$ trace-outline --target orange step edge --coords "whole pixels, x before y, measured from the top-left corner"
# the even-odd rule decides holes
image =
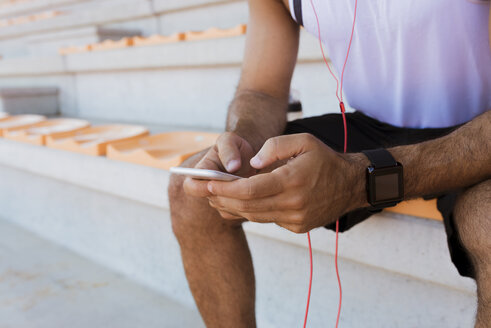
[[[20,142],[28,143],[41,146],[46,144],[47,136],[53,136],[62,137],[73,132],[79,131],[90,126],[90,122],[79,119],[59,118],[61,119],[51,119],[26,127],[21,127],[8,130],[4,134],[4,138]]]
[[[0,137],[3,137],[5,133],[9,132],[11,130],[22,128],[26,128],[38,123],[45,121],[46,117],[39,115],[14,115],[16,116],[11,116],[3,118],[0,122]]]
[[[36,14],[20,16],[10,18],[2,19],[0,21],[0,27],[12,26],[17,25],[29,23],[38,21],[52,18],[62,14],[64,13],[60,11],[44,11],[46,12],[41,12]]]
[[[167,170],[171,167],[180,165],[186,159],[202,150],[215,144],[219,134],[215,133],[211,133],[186,131],[173,132],[163,133],[129,141],[115,143],[108,146],[106,155],[109,159],[123,161],[146,166]]]
[[[117,124],[118,125],[104,125],[85,128],[79,131],[71,132],[61,136],[48,136],[46,140],[46,146],[52,148],[74,152],[95,156],[101,156],[106,155],[107,146],[116,142],[131,140],[140,138],[149,135],[149,130],[141,126]]]
[[[92,50],[91,45],[83,45],[79,46],[72,46],[58,49],[58,53],[61,55],[66,55],[71,54],[88,52]]]
[[[185,40],[188,41],[206,40],[211,39],[221,38],[228,37],[237,36],[246,34],[247,28],[247,24],[241,24],[229,29],[210,28],[204,31],[189,31],[185,33]]]
[[[443,217],[437,208],[437,199],[426,200],[419,198],[416,199],[405,201],[398,204],[397,206],[385,209],[385,211],[401,214],[442,221]]]
[[[133,40],[133,45],[136,46],[143,46],[163,44],[169,43],[173,43],[183,41],[185,37],[185,33],[177,33],[170,35],[166,36],[158,35],[153,35],[148,37],[138,36],[132,38]]]
[[[191,41],[204,40],[228,37],[238,36],[246,34],[247,28],[247,24],[240,24],[234,27],[226,29],[222,29],[213,27],[203,31],[192,31],[176,33],[169,35],[154,35],[147,37],[140,36],[130,37],[126,37],[119,40],[106,40],[102,42],[79,46],[71,46],[58,49],[58,53],[61,55],[65,55],[93,51],[111,50],[135,46],[145,46],[180,42],[185,41]]]
[[[97,51],[110,50],[122,48],[129,47],[133,45],[133,38],[131,37],[124,37],[124,38],[114,41],[116,40],[111,40],[109,39],[99,43],[95,43],[89,45],[92,51]]]

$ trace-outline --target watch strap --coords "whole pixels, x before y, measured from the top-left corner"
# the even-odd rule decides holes
[[[363,154],[369,159],[371,163],[374,168],[391,167],[398,165],[396,161],[389,151],[383,148],[378,148],[380,149],[366,150],[362,151]]]

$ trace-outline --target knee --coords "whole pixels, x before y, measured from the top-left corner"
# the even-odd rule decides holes
[[[464,192],[460,194],[455,205],[454,212],[454,217],[459,233],[460,238],[464,246],[475,260],[491,259],[491,238],[489,238],[491,231],[491,178],[468,189]]]
[[[168,187],[168,193],[171,217],[172,228],[175,235],[179,241],[184,236],[197,229],[193,226],[198,222],[192,222],[191,219],[196,221],[198,213],[193,213],[195,210],[197,200],[193,199],[185,193],[183,188],[184,176],[177,175],[171,175]]]
[[[183,184],[186,176],[181,175],[171,174],[168,186],[168,194],[170,209],[172,226],[174,233],[179,241],[181,237],[194,230],[191,225],[197,223],[194,219],[197,213],[193,214],[203,201],[202,199],[197,199],[187,195],[184,191]],[[199,161],[206,151],[206,150],[201,153],[195,155],[190,158],[181,164],[181,167],[194,167]],[[194,223],[191,220],[195,221]]]
[[[171,219],[173,232],[180,243],[191,241],[206,235],[211,236],[222,233],[231,229],[235,229],[241,226],[242,221],[223,220],[216,210],[210,206],[207,198],[202,198],[190,196],[185,193],[183,185],[185,177],[181,175],[174,175],[170,177],[168,188],[168,194],[170,206]],[[182,163],[181,167],[194,167],[205,154],[208,150],[204,150]]]
[[[176,212],[178,214],[177,208],[181,208],[185,200],[186,195],[185,194],[183,188],[184,177],[178,175],[172,174],[170,177],[167,191],[168,193],[169,202],[171,214],[173,218]]]

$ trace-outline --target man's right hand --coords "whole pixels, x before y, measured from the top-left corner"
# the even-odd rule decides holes
[[[230,132],[225,132],[217,139],[216,143],[197,164],[194,168],[214,170],[231,173],[244,177],[249,177],[255,174],[257,170],[249,165],[250,160],[255,154],[253,148],[246,140],[234,133]],[[200,180],[187,177],[184,182],[184,190],[188,195],[198,197],[207,197],[211,195],[207,188],[208,184],[208,180]]]

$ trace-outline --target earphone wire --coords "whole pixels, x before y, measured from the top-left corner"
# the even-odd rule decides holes
[[[343,121],[344,133],[344,143],[343,152],[347,153],[347,142],[348,138],[347,129],[347,124],[345,112],[345,107],[343,101],[343,86],[345,69],[347,64],[354,34],[357,12],[357,6],[358,0],[355,0],[353,19],[352,28],[346,55],[342,69],[340,82],[332,71],[328,61],[325,55],[322,42],[320,25],[318,16],[314,5],[313,0],[309,0],[317,23],[318,38],[320,47],[324,62],[326,65],[330,73],[336,82],[336,97],[338,99]],[[338,260],[339,238],[339,220],[336,221],[335,244],[335,267],[339,290],[339,298],[337,315],[335,328],[338,328],[340,318],[342,303],[342,286],[339,271]],[[307,327],[306,326],[308,315],[310,300],[312,283],[313,269],[312,251],[310,233],[307,233],[309,247],[310,263],[310,279],[309,284],[307,304],[303,328]]]

